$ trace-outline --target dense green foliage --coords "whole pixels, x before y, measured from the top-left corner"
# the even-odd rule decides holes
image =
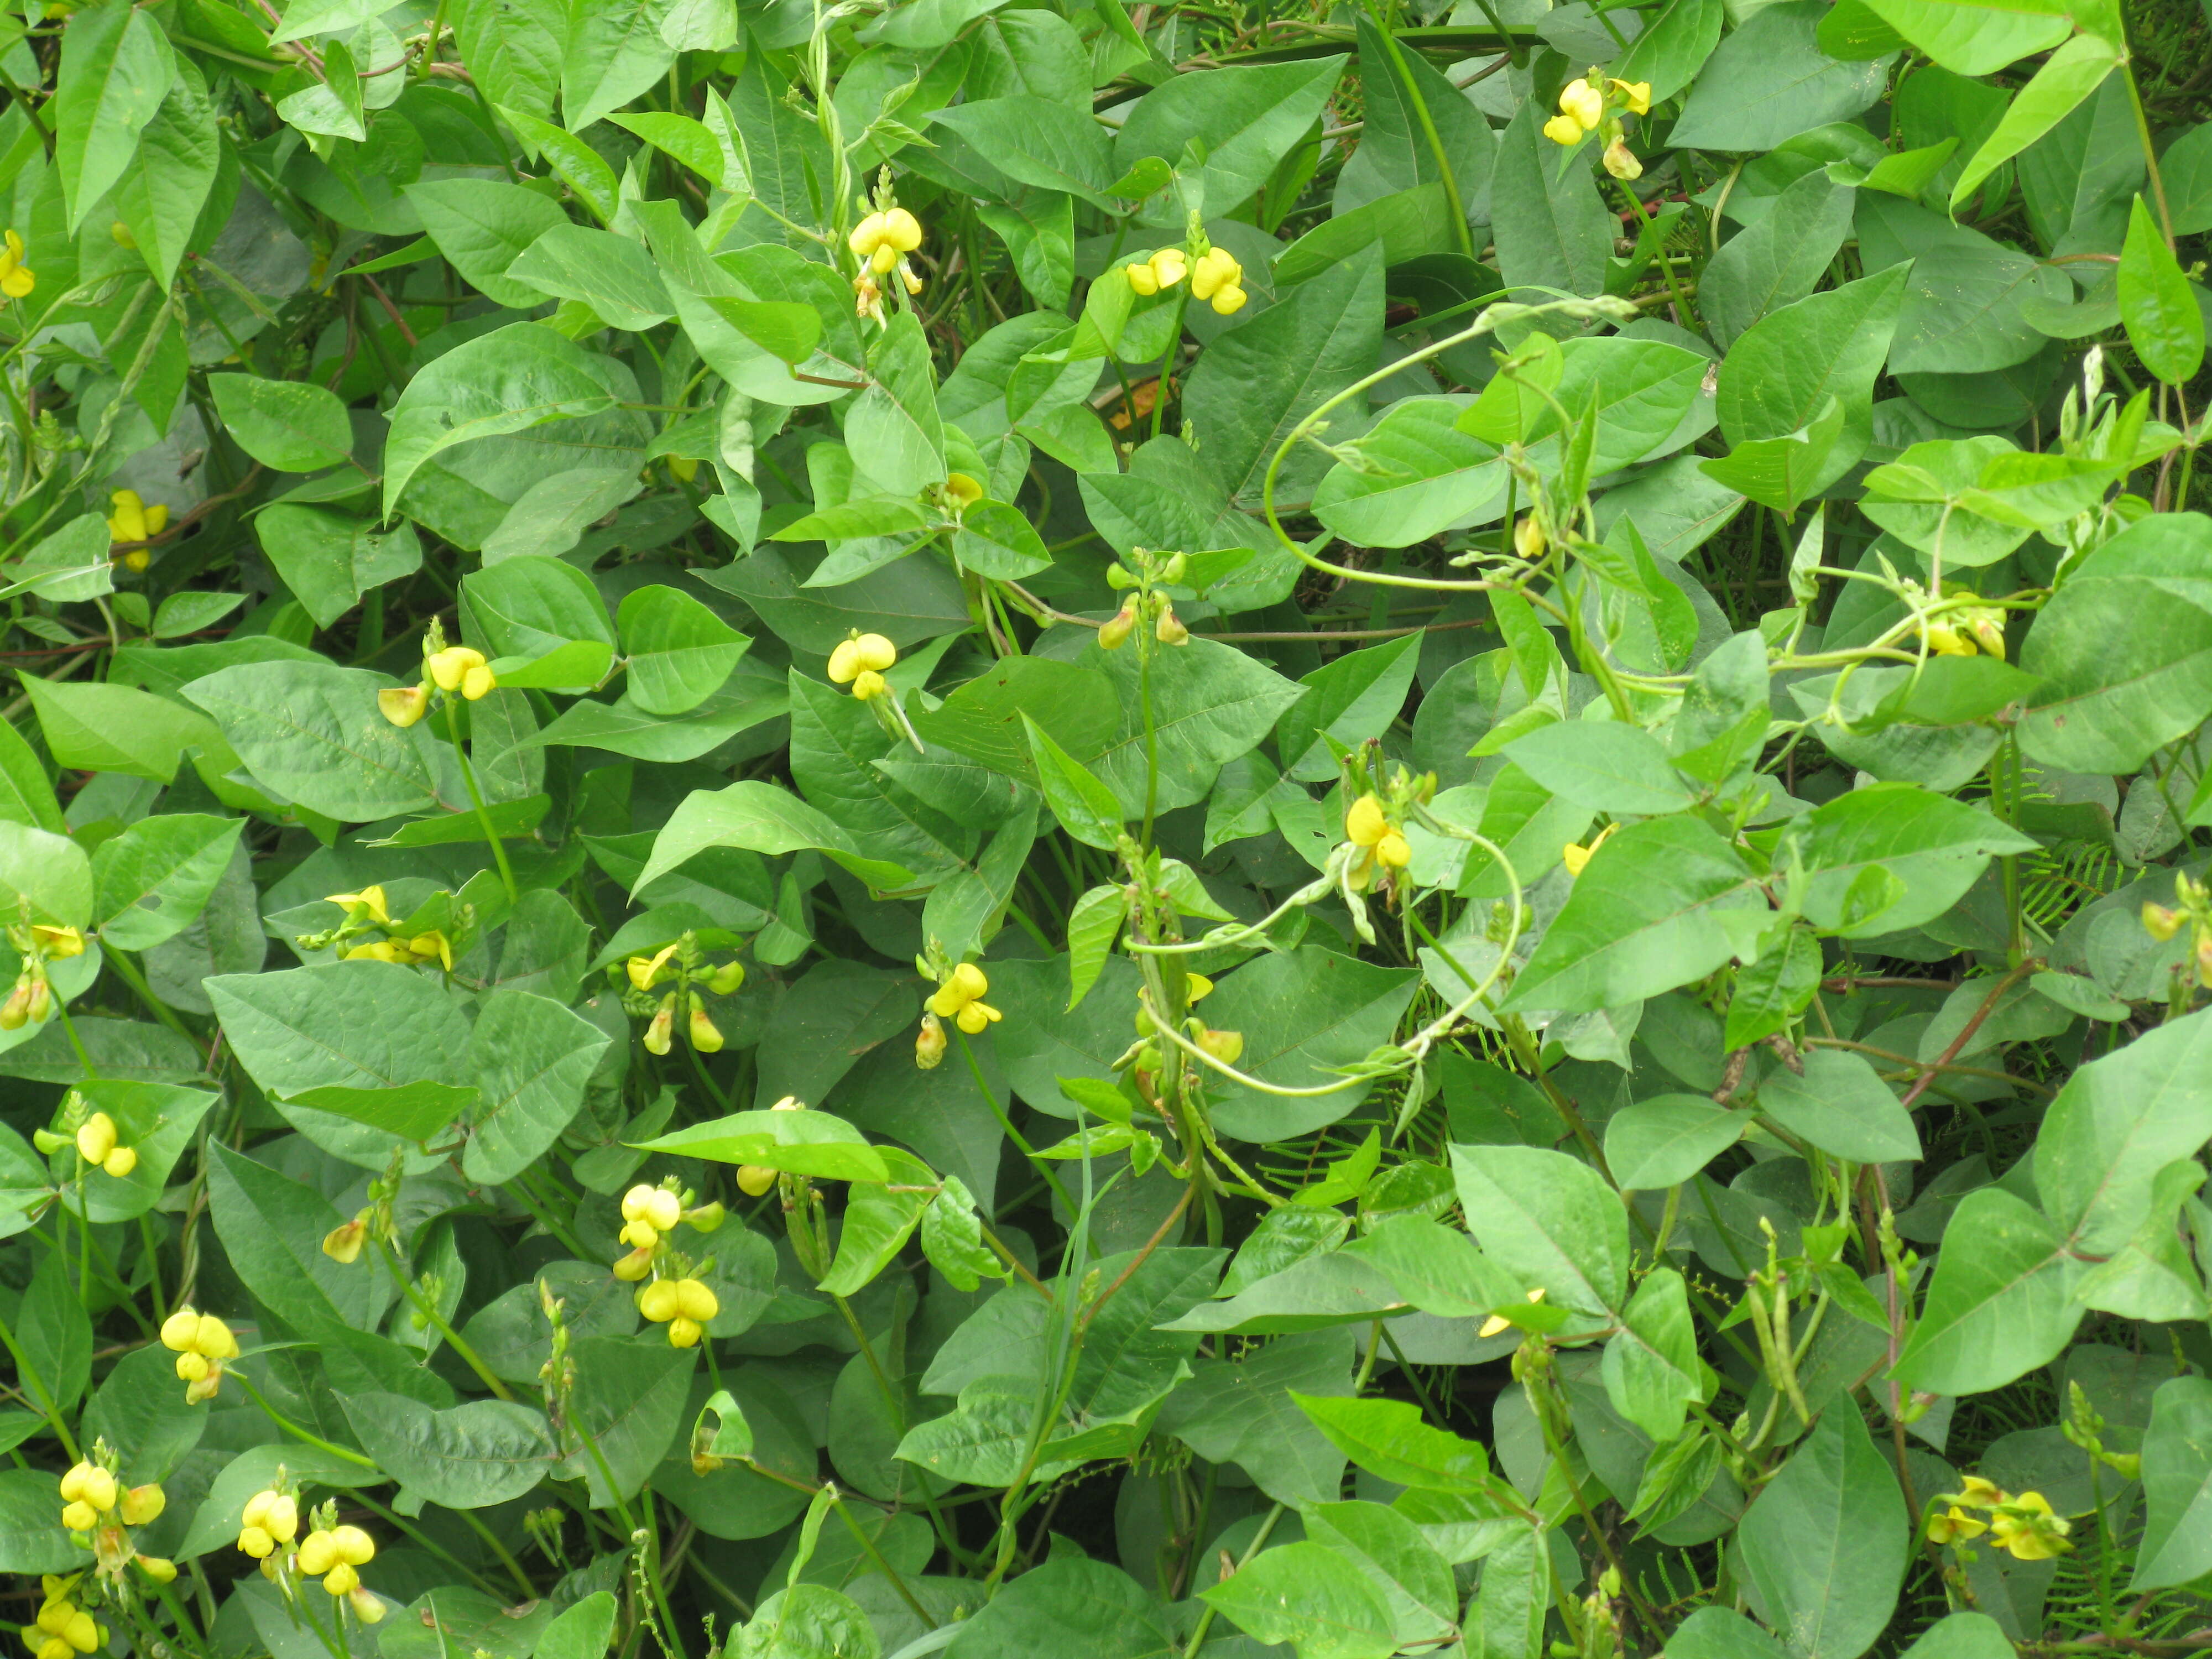
[[[2212,520],[2193,513],[2212,164],[2206,18],[2172,0],[1447,0],[1278,7],[1087,0],[23,0],[0,17],[0,592],[16,695],[0,730],[0,1533],[6,1613],[30,1655],[434,1658],[1612,1659],[1996,1659],[2097,1648],[2172,1659],[2212,1646],[2212,1210],[2199,1200],[2212,1121]]]

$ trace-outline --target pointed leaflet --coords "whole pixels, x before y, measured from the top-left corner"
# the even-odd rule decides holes
[[[190,58],[176,59],[176,78],[146,126],[116,188],[112,204],[118,219],[128,229],[155,280],[167,292],[218,173],[220,146],[216,114],[200,72]]]
[[[1620,1307],[1627,1290],[1629,1245],[1626,1212],[1620,1194],[1590,1166],[1564,1153],[1533,1147],[1453,1146],[1451,1152],[1455,1180],[1469,1230],[1488,1259],[1530,1289],[1543,1288],[1547,1302],[1594,1316]]]
[[[1348,1557],[1318,1543],[1301,1541],[1270,1548],[1201,1595],[1205,1600],[1261,1644],[1290,1644],[1305,1659],[1384,1659],[1399,1651],[1395,1622],[1381,1591]]]
[[[1969,1194],[1952,1214],[1919,1319],[1891,1372],[1899,1382],[1916,1389],[1956,1395],[1996,1389],[2049,1362],[2063,1350],[2082,1316],[2072,1293],[2083,1268],[2068,1250],[2064,1236],[2039,1212],[2002,1188],[1990,1187]]]
[[[2171,1162],[2192,1155],[2212,1136],[2212,1009],[2153,1029],[2121,1049],[2077,1069],[2048,1109],[2037,1137],[2034,1160],[2035,1187],[2045,1212],[2066,1234],[2069,1249],[2092,1259],[2112,1255],[2130,1237],[2148,1206],[2158,1172]]]
[[[159,111],[177,75],[177,58],[153,15],[123,0],[104,0],[70,14],[62,32],[59,72],[50,118],[57,136],[56,166],[68,210],[68,229],[74,235],[87,215],[125,172],[143,130]]]
[[[1962,76],[1990,75],[2026,56],[2058,46],[2072,33],[2073,21],[2064,0],[1865,0],[1872,10],[1902,37],[1943,68]]]
[[[1954,215],[1993,171],[2044,137],[2091,95],[2118,65],[2125,61],[2125,52],[2090,33],[2082,33],[2065,41],[2014,95],[2002,117],[1961,170],[1952,188],[1948,204]]]
[[[1735,342],[1719,373],[1717,411],[1721,429],[1731,445],[1783,437],[1814,424],[1832,396],[1843,406],[1845,422],[1839,440],[1806,494],[1841,476],[1863,453],[1870,435],[1872,392],[1895,328],[1908,266],[1896,266],[1783,307],[1761,319]]]
[[[1492,221],[1500,271],[1509,286],[1534,285],[1584,297],[1602,293],[1617,226],[1600,198],[1584,155],[1567,157],[1538,131],[1544,115],[1534,99],[1525,100],[1501,137],[1492,185]]]
[[[1893,1609],[1911,1547],[1911,1530],[1895,1472],[1873,1444],[1857,1406],[1847,1393],[1837,1395],[1781,1472],[1768,1483],[1745,1516],[1737,1537],[1747,1577],[1767,1616],[1800,1659],[1858,1659],[1880,1636]]]
[[[2118,296],[2127,337],[2145,368],[2159,380],[2177,386],[2192,380],[2203,358],[2206,330],[2197,289],[2182,270],[2138,194],[2132,204],[2129,227],[2118,270]]]
[[[1036,772],[1039,787],[1056,819],[1070,836],[1085,844],[1111,852],[1123,831],[1120,805],[1112,791],[1065,751],[1024,709],[1020,715]],[[1118,921],[1121,900],[1120,889],[1110,889],[1115,908],[1110,914]]]

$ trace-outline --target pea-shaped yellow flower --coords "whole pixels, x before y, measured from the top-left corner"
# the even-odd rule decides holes
[[[1603,94],[1585,78],[1578,77],[1565,85],[1559,95],[1559,108],[1562,113],[1570,117],[1585,130],[1596,127],[1603,118],[1605,101]]]
[[[1241,283],[1243,270],[1238,261],[1224,248],[1213,247],[1198,260],[1191,270],[1192,294],[1197,298],[1208,301],[1216,313],[1226,316],[1242,308],[1248,300]]]
[[[1182,247],[1170,247],[1158,251],[1146,259],[1127,266],[1124,271],[1133,290],[1141,295],[1151,295],[1178,285],[1188,272],[1188,258]]]
[[[855,696],[872,695],[860,690],[863,676],[872,676],[878,692],[882,685],[881,674],[896,663],[897,647],[884,635],[871,633],[853,635],[833,649],[828,660],[828,676],[834,684],[854,685]]]
[[[0,234],[0,295],[12,300],[27,296],[35,288],[35,274],[24,264],[25,245],[22,237],[10,228]]]
[[[965,962],[954,969],[927,1000],[927,1010],[939,1018],[951,1018],[962,1031],[970,1036],[978,1035],[1002,1018],[1000,1012],[980,1000],[989,990],[988,977],[978,964]]]
[[[122,559],[131,570],[145,570],[150,562],[150,554],[143,544],[166,529],[170,512],[165,503],[145,504],[134,490],[125,489],[111,493],[112,512],[107,522],[113,544],[130,544]]]

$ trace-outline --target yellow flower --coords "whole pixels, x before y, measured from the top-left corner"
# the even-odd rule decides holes
[[[1544,136],[1561,146],[1571,147],[1580,143],[1587,130],[1571,115],[1562,114],[1547,119],[1541,129]]]
[[[1195,1004],[1212,993],[1215,988],[1213,981],[1203,975],[1194,973],[1187,973],[1187,1003]]]
[[[265,1488],[248,1499],[241,1513],[242,1526],[259,1529],[278,1542],[289,1541],[296,1535],[298,1517],[296,1500],[292,1496]]]
[[[359,910],[358,919],[367,919],[381,927],[391,927],[393,924],[386,908],[386,895],[380,884],[367,886],[360,891],[326,896],[325,902]]]
[[[1479,1328],[1478,1337],[1486,1339],[1494,1336],[1510,1328],[1513,1322],[1504,1316],[1493,1314]],[[1544,1301],[1545,1289],[1540,1286],[1527,1291],[1526,1299],[1532,1305]]]
[[[667,1189],[639,1184],[627,1191],[620,1206],[625,1222],[642,1222],[661,1234],[673,1230],[682,1219],[682,1201],[678,1194]]]
[[[240,1552],[258,1559],[266,1559],[275,1550],[275,1540],[264,1528],[248,1525],[241,1528],[235,1546]]]
[[[497,681],[489,665],[479,664],[468,668],[464,674],[460,690],[464,699],[472,702],[480,700],[497,687]]]
[[[989,981],[979,964],[964,962],[954,969],[927,1001],[928,1011],[941,1018],[952,1018],[988,993]]]
[[[75,1140],[80,1157],[86,1162],[96,1164],[101,1163],[118,1145],[118,1132],[111,1117],[103,1111],[95,1111],[76,1131]]]
[[[1182,281],[1189,268],[1188,258],[1183,249],[1178,246],[1158,250],[1146,260],[1125,267],[1125,273],[1133,291],[1142,295],[1150,295],[1174,287]]]
[[[962,472],[949,472],[944,489],[945,496],[953,503],[957,510],[963,511],[981,500],[985,493],[982,484],[970,476]]]
[[[464,690],[465,678],[471,670],[485,667],[486,660],[482,653],[466,646],[454,646],[433,653],[427,659],[426,666],[432,680],[441,690],[449,692]]]
[[[887,270],[898,256],[918,248],[922,239],[922,230],[916,218],[905,209],[895,207],[886,211],[869,213],[848,235],[848,247],[860,258],[872,263],[887,252],[891,258],[876,268]]]
[[[128,1146],[117,1146],[99,1165],[103,1172],[113,1178],[121,1179],[129,1176],[137,1166],[138,1154],[135,1149]]]
[[[629,957],[625,965],[627,974],[633,987],[639,991],[649,990],[661,976],[662,970],[677,952],[679,945],[672,943],[650,957],[637,956]]]
[[[1613,178],[1623,180],[1632,180],[1641,176],[1643,169],[1640,162],[1626,145],[1624,139],[1616,138],[1608,145],[1602,156],[1602,161],[1606,170]]]
[[[955,1023],[963,1032],[971,1036],[981,1035],[989,1024],[999,1022],[1002,1018],[1000,1011],[979,1000],[966,1003],[955,1015]]]
[[[745,969],[742,963],[733,960],[715,969],[707,979],[708,988],[717,995],[732,995],[741,988],[746,976]]]
[[[125,1525],[135,1527],[148,1524],[160,1516],[166,1508],[166,1495],[159,1483],[149,1483],[131,1489],[123,1494],[119,1504],[120,1517]]]
[[[59,1479],[60,1495],[66,1503],[82,1503],[96,1512],[104,1512],[115,1507],[120,1492],[112,1474],[95,1464],[81,1460]]]
[[[1345,828],[1347,839],[1356,845],[1371,848],[1376,847],[1385,836],[1393,833],[1378,799],[1373,793],[1364,793],[1355,800],[1346,812]]]
[[[325,1255],[343,1264],[350,1265],[358,1260],[363,1249],[368,1230],[364,1219],[358,1217],[329,1231],[322,1241],[321,1249]]]
[[[326,1593],[333,1597],[348,1596],[360,1589],[360,1581],[358,1572],[349,1565],[341,1563],[326,1572],[323,1578],[323,1587]]]
[[[1409,864],[1411,854],[1410,844],[1402,834],[1394,830],[1386,833],[1376,843],[1374,849],[1375,858],[1379,864],[1389,868],[1404,868]]]
[[[1995,1506],[1990,1527],[1991,1540],[2021,1560],[2046,1560],[2071,1549],[2066,1537],[2070,1529],[2069,1522],[2055,1515],[2047,1501],[2039,1493],[2028,1491]]]
[[[704,1324],[713,1320],[719,1313],[719,1301],[711,1288],[700,1280],[688,1279],[676,1281],[678,1310],[681,1316]]]
[[[1609,824],[1586,846],[1571,842],[1562,848],[1562,860],[1571,878],[1578,878],[1596,852],[1618,830],[1619,824]]]
[[[10,299],[20,299],[28,295],[35,287],[35,275],[22,263],[25,252],[25,245],[20,234],[11,228],[0,235],[0,294]]]
[[[915,1061],[919,1069],[933,1070],[941,1061],[947,1048],[947,1041],[939,1017],[927,1011],[922,1016],[915,1042]]]
[[[331,1532],[318,1529],[310,1532],[301,1542],[295,1560],[295,1565],[304,1576],[320,1577],[339,1564],[335,1536]]]
[[[1234,1066],[1241,1057],[1244,1044],[1243,1035],[1238,1031],[1206,1028],[1197,1039],[1198,1047],[1222,1065]]]
[[[670,1051],[673,1018],[674,996],[672,993],[665,998],[650,1021],[643,1038],[644,1046],[655,1055],[665,1055]]]
[[[865,669],[857,675],[853,683],[852,694],[856,700],[866,702],[884,695],[888,685],[881,674],[872,669]]]
[[[703,1006],[695,995],[689,1021],[688,1036],[691,1046],[696,1053],[709,1054],[720,1051],[725,1043],[722,1036],[708,1017]]]
[[[1926,1532],[1929,1540],[1940,1546],[1973,1538],[1987,1529],[1987,1523],[1967,1514],[1956,1504],[1951,1504],[1945,1513],[1929,1517]]]
[[[442,931],[433,930],[413,937],[408,943],[407,948],[411,956],[419,962],[438,961],[447,972],[452,971],[453,962],[451,943]]]
[[[1651,88],[1650,82],[1632,82],[1613,78],[1608,83],[1613,91],[1621,95],[1628,112],[1640,116],[1648,114],[1650,106]]]
[[[422,720],[428,708],[428,685],[419,684],[413,686],[380,689],[376,695],[380,711],[390,724],[401,728],[410,727]]]
[[[166,1584],[174,1582],[178,1571],[173,1561],[167,1559],[154,1557],[141,1553],[135,1557],[136,1565],[151,1579],[159,1583]]]
[[[1547,548],[1547,539],[1542,530],[1533,516],[1523,516],[1516,524],[1513,539],[1516,552],[1523,558],[1533,561],[1541,556]]]
[[[636,1283],[643,1280],[650,1271],[656,1252],[651,1245],[642,1245],[634,1249],[617,1261],[612,1269],[615,1277],[625,1282]],[[626,1229],[624,1237],[626,1243],[628,1235]]]
[[[680,1310],[675,1280],[659,1279],[647,1285],[637,1294],[637,1305],[641,1316],[653,1322],[664,1323],[676,1317]]]
[[[61,1522],[64,1528],[75,1532],[90,1531],[99,1524],[99,1513],[85,1502],[76,1501],[66,1504],[62,1510]]]
[[[1238,261],[1224,248],[1213,247],[1196,262],[1191,271],[1192,293],[1195,298],[1209,301],[1217,314],[1228,315],[1243,307],[1248,298],[1241,285],[1243,269]]]
[[[780,1172],[773,1167],[758,1165],[742,1165],[738,1169],[737,1180],[740,1190],[747,1195],[757,1198],[764,1195],[776,1186]]]
[[[893,642],[879,634],[855,634],[835,647],[829,659],[828,673],[831,682],[841,685],[854,684],[864,672],[880,673],[894,665],[898,653]]]
[[[389,939],[353,945],[346,951],[343,960],[376,960],[405,966],[411,959],[410,954],[398,943]]]
[[[2142,918],[2143,927],[2154,939],[2162,942],[2169,940],[2174,937],[2185,918],[2181,912],[2147,901],[2142,907]]]
[[[135,491],[126,489],[113,491],[110,499],[113,511],[108,520],[112,540],[117,544],[140,544],[163,531],[168,521],[168,508],[165,503],[144,504]]]
[[[85,940],[80,930],[74,927],[34,925],[31,930],[41,957],[50,960],[70,958],[82,955],[85,949]]]
[[[1583,129],[1596,128],[1604,116],[1604,95],[1586,79],[1579,77],[1563,87],[1559,100],[1559,108],[1562,113],[1572,118]]]

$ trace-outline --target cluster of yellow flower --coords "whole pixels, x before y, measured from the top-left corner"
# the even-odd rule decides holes
[[[263,1576],[289,1587],[287,1573],[321,1579],[324,1590],[333,1598],[345,1597],[360,1622],[373,1626],[385,1616],[384,1602],[362,1588],[357,1569],[373,1559],[377,1551],[374,1538],[360,1527],[336,1524],[335,1505],[325,1504],[320,1522],[295,1543],[301,1523],[297,1500],[282,1489],[282,1470],[278,1485],[255,1493],[244,1504],[236,1547],[259,1562]]]
[[[1353,872],[1354,879],[1364,879],[1377,869],[1402,870],[1410,861],[1411,848],[1401,830],[1389,820],[1378,798],[1370,793],[1360,795],[1347,810],[1345,824],[1346,837],[1355,846],[1367,850],[1365,857]]]
[[[43,1599],[33,1624],[20,1627],[21,1638],[39,1659],[73,1659],[76,1655],[94,1653],[106,1644],[108,1632],[88,1612],[78,1607],[71,1596],[79,1577],[59,1577],[46,1574],[41,1579]]]
[[[112,1510],[125,1526],[146,1525],[159,1516],[165,1507],[165,1495],[160,1485],[150,1483],[125,1490],[121,1488],[113,1473],[103,1464],[82,1459],[60,1477],[59,1489],[64,1503],[61,1524],[72,1532],[91,1532]]]
[[[441,629],[434,624],[424,644],[424,666],[422,678],[416,686],[386,688],[377,693],[378,708],[390,723],[403,728],[414,726],[428,712],[433,689],[449,696],[458,695],[468,702],[479,701],[497,687],[497,678],[482,652],[468,646],[444,646]]]
[[[1608,143],[1602,159],[1607,171],[1618,179],[1631,180],[1641,176],[1642,165],[1626,144],[1624,129],[1617,113],[1608,116],[1608,106],[1638,116],[1649,114],[1651,85],[1647,82],[1632,82],[1604,77],[1594,70],[1590,76],[1569,82],[1559,95],[1559,113],[1545,123],[1544,135],[1562,146],[1578,145],[1589,132],[1603,126]]]
[[[978,1035],[1003,1018],[1000,1012],[981,1000],[990,991],[988,977],[978,964],[963,962],[952,969],[927,1001],[927,1012],[942,1018],[951,1018],[963,1034]]]
[[[343,960],[377,960],[400,965],[419,965],[435,962],[450,973],[454,960],[450,940],[442,930],[432,930],[404,938],[390,931],[398,927],[387,910],[386,894],[380,884],[353,892],[325,896],[325,902],[345,907],[349,913],[340,935],[358,932],[372,925],[386,932],[386,938],[354,944],[343,952]]]
[[[697,1279],[660,1279],[645,1285],[637,1295],[637,1305],[643,1316],[653,1322],[667,1324],[670,1346],[681,1348],[697,1346],[707,1326],[719,1313],[719,1302],[711,1288]]]
[[[178,1377],[187,1382],[186,1403],[197,1403],[216,1395],[226,1362],[239,1358],[240,1350],[228,1324],[213,1315],[198,1314],[189,1305],[178,1308],[161,1325],[159,1336],[163,1346],[179,1355],[174,1364]]]
[[[632,1249],[613,1265],[616,1278],[634,1284],[655,1275],[638,1293],[638,1308],[651,1322],[668,1324],[672,1346],[695,1346],[720,1308],[712,1289],[690,1275],[689,1260],[679,1256],[668,1263],[665,1239],[681,1224],[706,1233],[721,1226],[727,1212],[719,1201],[690,1208],[691,1192],[638,1184],[625,1193],[621,1205],[624,1224],[618,1237]],[[659,1276],[664,1263],[678,1270],[670,1276]]]
[[[2036,1491],[2013,1495],[1980,1476],[1965,1476],[1960,1492],[1942,1495],[1936,1501],[1947,1506],[1942,1513],[1929,1516],[1927,1525],[1929,1539],[1938,1546],[1969,1540],[1986,1532],[1993,1543],[2022,1560],[2047,1560],[2069,1550],[2069,1522],[2055,1514],[2047,1500]],[[1986,1522],[1966,1512],[1980,1509],[1990,1516]]]
[[[923,234],[918,221],[908,210],[896,206],[868,213],[848,236],[848,246],[861,265],[854,281],[856,315],[884,324],[880,278],[896,270],[908,296],[918,295],[925,286],[907,257],[920,246]]]
[[[12,300],[27,297],[35,288],[35,275],[24,263],[25,244],[21,234],[10,228],[0,235],[0,295]]]
[[[896,646],[883,635],[854,632],[834,648],[829,658],[828,674],[833,684],[851,686],[854,697],[865,701],[881,696],[887,688],[883,674],[895,664],[897,655]]]
[[[33,924],[27,929],[18,926],[8,929],[9,941],[17,950],[23,963],[9,996],[0,1006],[0,1030],[13,1030],[46,1020],[54,1006],[46,964],[51,961],[82,956],[87,945],[78,927]]]
[[[127,547],[120,559],[132,571],[143,571],[150,564],[150,550],[143,544],[167,526],[169,510],[166,503],[146,504],[134,490],[124,489],[111,493],[112,513],[107,520],[112,544]]]
[[[81,1158],[117,1179],[128,1176],[136,1169],[139,1156],[134,1148],[118,1144],[118,1131],[112,1118],[103,1111],[94,1111],[76,1130],[74,1141]]]
[[[1122,268],[1133,292],[1149,296],[1176,287],[1188,275],[1193,297],[1207,301],[1218,314],[1228,316],[1243,308],[1249,298],[1242,285],[1243,266],[1226,249],[1211,246],[1193,262],[1184,247],[1170,246]]]

